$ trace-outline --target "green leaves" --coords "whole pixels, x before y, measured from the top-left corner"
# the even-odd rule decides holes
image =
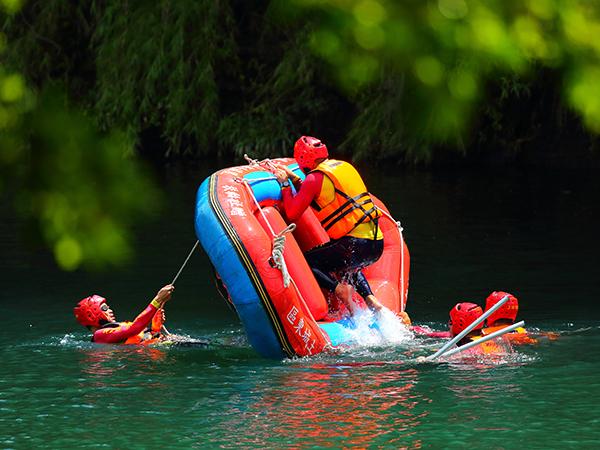
[[[214,135],[218,122],[220,102],[216,77],[216,73],[224,58],[234,56],[234,45],[225,28],[231,13],[226,2],[200,2],[188,0],[176,2],[106,2],[106,6],[96,11],[96,28],[93,36],[96,52],[95,62],[99,95],[95,104],[102,126],[108,128],[114,125],[132,127],[138,133],[149,127],[158,127],[168,145],[167,153],[193,152],[197,154],[211,154]]]
[[[92,122],[78,111],[69,109],[63,95],[58,90],[48,90],[41,95],[35,107],[20,116],[20,126],[10,130],[18,152],[10,161],[4,160],[1,167],[3,176],[16,188],[14,198],[16,210],[39,231],[40,239],[53,250],[56,261],[64,270],[73,270],[84,264],[89,267],[101,267],[123,263],[131,256],[129,225],[155,211],[161,197],[136,158],[125,156],[125,150],[131,146],[122,133],[101,134],[95,128]],[[11,147],[2,145],[2,153]]]
[[[564,99],[579,113],[590,130],[600,132],[600,108],[597,103],[597,72],[600,65],[600,5],[590,1],[528,0],[451,0],[394,2],[386,0],[321,1],[297,0],[293,2],[280,2],[280,8],[312,20],[314,28],[311,38],[311,45],[315,52],[335,69],[340,84],[350,93],[368,89],[380,80],[380,72],[404,74],[404,100],[416,117],[418,137],[425,140],[445,141],[449,138],[467,134],[471,122],[471,115],[482,98],[481,86],[504,75],[523,75],[542,65],[562,72],[565,86]]]

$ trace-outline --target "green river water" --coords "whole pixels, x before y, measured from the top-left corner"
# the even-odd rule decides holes
[[[19,239],[19,223],[4,211],[0,226],[1,317],[0,378],[0,448],[118,448],[459,448],[600,448],[600,243],[598,238],[600,181],[596,173],[524,170],[479,172],[460,169],[365,174],[368,185],[402,221],[412,260],[408,310],[414,322],[444,330],[450,308],[458,301],[482,302],[493,289],[513,292],[520,300],[520,315],[529,328],[559,332],[560,339],[516,348],[514,353],[497,358],[461,359],[434,364],[416,364],[415,355],[428,355],[441,345],[440,340],[413,338],[399,343],[352,347],[339,354],[280,361],[262,359],[249,346],[239,321],[215,291],[207,257],[201,251],[193,256],[178,281],[173,299],[167,306],[167,328],[173,333],[211,340],[210,348],[143,348],[94,345],[72,316],[72,307],[81,298],[94,292],[106,296],[121,321],[133,318],[161,286],[171,281],[194,242],[193,219],[195,189],[210,170],[171,168],[164,180],[168,203],[162,217],[136,227],[136,259],[124,269],[107,273],[60,273],[46,252],[27,249]]]

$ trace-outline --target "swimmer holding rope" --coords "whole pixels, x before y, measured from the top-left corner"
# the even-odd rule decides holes
[[[92,331],[92,342],[114,344],[140,344],[145,345],[157,343],[165,339],[168,334],[164,332],[165,317],[163,308],[166,302],[170,300],[174,289],[173,284],[168,284],[159,290],[154,298],[142,312],[131,322],[117,322],[114,314],[104,297],[97,295],[92,295],[81,300],[74,309],[75,318],[82,325]]]

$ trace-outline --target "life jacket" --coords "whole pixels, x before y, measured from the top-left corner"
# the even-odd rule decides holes
[[[503,337],[513,344],[534,344],[538,343],[537,339],[533,338],[528,335],[527,330],[522,327],[519,327],[511,332],[504,334]],[[493,326],[481,329],[484,336],[500,330],[510,325],[500,325],[496,326]]]
[[[375,224],[373,235],[373,239],[379,238],[377,220],[381,213],[373,202],[360,175],[352,165],[343,161],[328,159],[318,165],[312,172],[321,172],[333,183],[332,187],[324,182],[320,192],[311,204],[319,221],[331,239],[338,239],[347,235],[360,224],[371,222]]]
[[[136,335],[130,337],[123,342],[120,343],[130,345],[148,345],[153,344],[160,341],[161,333],[152,333],[151,329],[149,328]],[[112,322],[100,327],[103,328],[117,328],[123,325],[129,325],[133,322]],[[92,340],[93,342],[93,335]]]
[[[506,350],[502,346],[492,340],[489,340],[467,350],[474,354],[497,354],[502,353]],[[476,341],[484,337],[483,336],[475,336],[470,338],[471,341]]]

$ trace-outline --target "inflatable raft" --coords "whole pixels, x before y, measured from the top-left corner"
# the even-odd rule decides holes
[[[314,355],[351,342],[355,324],[343,305],[338,303],[330,294],[320,289],[302,253],[330,240],[310,207],[294,225],[287,224],[278,209],[281,198],[280,186],[270,170],[273,163],[284,163],[300,177],[305,177],[292,158],[249,162],[250,165],[223,169],[208,177],[198,189],[195,216],[195,229],[199,240],[214,266],[217,276],[226,289],[228,298],[242,322],[250,342],[256,351],[265,357],[276,358]],[[363,270],[375,295],[386,307],[395,312],[403,311],[406,303],[409,273],[409,253],[398,224],[394,222],[382,203],[373,196],[375,203],[385,212],[378,222],[384,234],[384,253],[377,262]],[[356,292],[354,298],[358,304],[365,306]]]

